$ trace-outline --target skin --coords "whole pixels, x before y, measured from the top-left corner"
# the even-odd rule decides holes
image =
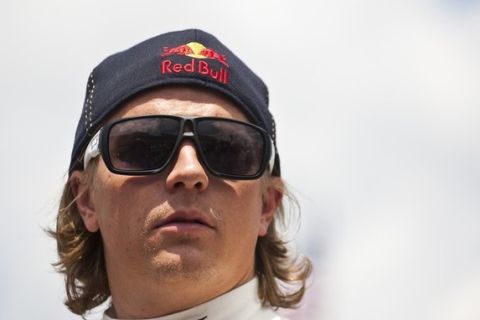
[[[255,247],[258,237],[265,236],[281,198],[281,194],[260,180],[226,180],[211,175],[199,162],[194,144],[187,139],[182,142],[176,158],[165,171],[157,175],[136,177],[117,175],[109,172],[100,156],[91,186],[86,182],[85,173],[76,170],[71,176],[70,183],[75,194],[79,196],[76,203],[85,225],[90,232],[100,232],[103,240],[107,270],[113,305],[109,312],[111,316],[121,318],[145,318],[162,316],[186,309],[210,300],[243,284],[254,277],[254,261]],[[108,121],[127,117],[156,114],[191,116],[212,116],[236,119],[247,122],[246,117],[233,103],[221,96],[208,90],[190,87],[167,87],[145,93],[131,100]],[[178,212],[199,214],[208,221],[209,226],[175,224],[158,228],[153,227]]]

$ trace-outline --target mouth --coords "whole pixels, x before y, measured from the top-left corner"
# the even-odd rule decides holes
[[[198,211],[191,210],[189,211],[177,211],[170,215],[160,220],[154,225],[153,229],[167,229],[172,228],[177,230],[182,229],[188,228],[189,229],[201,227],[202,228],[207,228],[214,229],[214,224],[210,217]]]

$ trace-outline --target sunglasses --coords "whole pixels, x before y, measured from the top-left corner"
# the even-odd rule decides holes
[[[229,179],[256,179],[260,177],[269,165],[270,173],[273,168],[275,156],[275,148],[272,140],[263,128],[247,123],[225,118],[211,117],[197,117],[191,118],[161,115],[146,116],[120,119],[101,128],[92,139],[87,147],[84,157],[84,170],[92,158],[101,155],[108,169],[114,173],[124,175],[152,175],[163,171],[175,159],[177,151],[183,139],[190,139],[194,142],[201,163],[209,172],[216,176]]]

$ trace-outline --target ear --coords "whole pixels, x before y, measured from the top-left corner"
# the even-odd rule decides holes
[[[91,232],[95,232],[99,230],[99,226],[94,204],[93,205],[91,194],[91,187],[87,184],[85,173],[80,171],[73,171],[69,180],[70,187],[74,196],[76,205],[79,212],[81,216],[85,226],[87,230]]]
[[[275,186],[276,184],[281,183],[281,178],[277,177],[271,177],[267,187],[263,193],[262,200],[262,210],[260,220],[259,236],[264,236],[267,234],[269,226],[273,219],[276,211],[278,207],[282,200],[283,195]]]

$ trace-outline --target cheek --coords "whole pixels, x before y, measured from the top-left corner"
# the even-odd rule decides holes
[[[145,202],[140,200],[142,197],[140,192],[134,192],[125,182],[125,177],[108,174],[105,174],[95,181],[95,192],[94,196],[95,208],[101,233],[106,247],[123,247],[128,250],[128,246],[133,245],[134,235],[139,234],[143,225],[142,220],[144,213],[142,206]]]
[[[225,204],[226,206],[226,217],[224,217],[225,221],[229,221],[233,230],[233,232],[242,234],[246,236],[249,235],[256,238],[260,222],[262,204],[261,189],[255,182],[242,182],[237,185],[233,186],[234,193],[232,198],[227,200]]]

